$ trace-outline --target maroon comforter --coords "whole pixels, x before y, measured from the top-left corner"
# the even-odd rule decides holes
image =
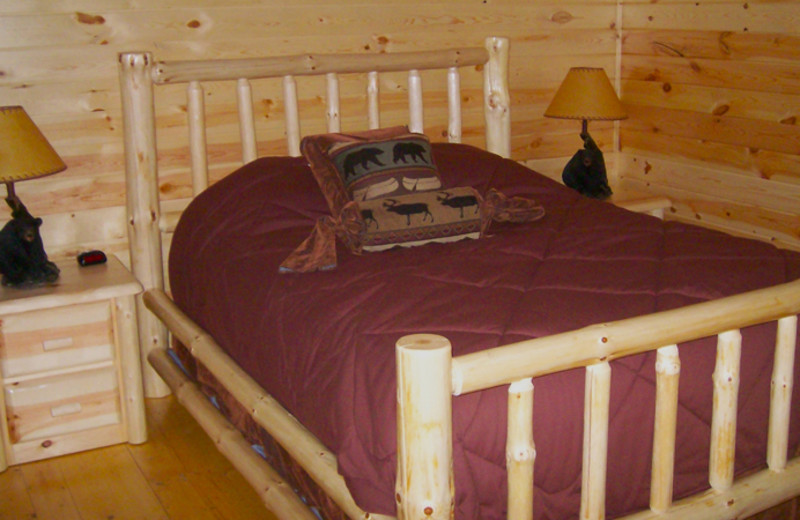
[[[309,274],[278,274],[278,265],[308,234],[315,219],[328,209],[303,158],[266,158],[253,162],[206,190],[185,212],[172,243],[170,274],[173,295],[178,304],[222,345],[247,371],[337,455],[340,468],[358,504],[367,511],[394,514],[395,428],[395,383],[394,344],[401,335],[419,332],[439,333],[451,339],[455,355],[602,322],[641,315],[800,278],[800,257],[765,244],[630,212],[584,197],[511,161],[466,146],[437,144],[433,150],[446,187],[470,185],[482,192],[493,186],[507,195],[533,197],[547,209],[545,218],[530,224],[493,224],[488,238],[354,256],[340,248],[337,269]],[[536,518],[574,518],[579,508],[583,399],[583,370],[574,370],[535,379]],[[506,388],[499,388],[454,399],[454,455],[457,519],[505,518],[505,460]],[[654,353],[613,362],[607,508],[610,517],[647,506],[654,393]],[[715,339],[683,345],[675,492],[680,497],[706,487]],[[739,474],[764,465],[768,401],[775,325],[744,329],[737,458]],[[792,413],[791,450],[796,450],[800,433],[800,413]],[[795,386],[793,403],[800,403],[800,385]]]

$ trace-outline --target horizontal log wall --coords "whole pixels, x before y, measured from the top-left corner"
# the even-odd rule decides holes
[[[486,35],[502,35],[511,38],[513,158],[533,161],[559,171],[564,159],[581,144],[576,122],[545,119],[541,116],[569,66],[602,65],[613,77],[617,50],[617,7],[614,1],[587,0],[569,1],[477,0],[463,1],[337,0],[72,0],[30,1],[0,0],[0,94],[4,105],[23,105],[69,166],[64,173],[17,184],[17,192],[33,214],[44,217],[43,236],[50,256],[73,255],[83,249],[102,248],[127,260],[121,112],[117,74],[117,52],[137,50],[151,51],[160,59],[222,58],[330,52],[385,52],[482,45]],[[157,127],[162,200],[170,201],[190,196],[185,85],[162,88],[157,101]],[[204,83],[211,182],[219,179],[241,163],[234,83]],[[259,154],[285,154],[281,81],[255,81],[252,85]],[[423,72],[425,131],[436,140],[446,140],[446,76]],[[483,136],[482,77],[478,70],[462,74],[464,143],[481,144]],[[302,133],[325,131],[325,81],[298,77]],[[340,83],[342,130],[367,129],[364,78],[343,76]],[[405,77],[386,73],[381,79],[382,125],[408,123]],[[597,124],[592,134],[606,148],[613,142],[613,126]]]
[[[636,0],[622,2],[621,92],[631,118],[621,123],[619,168],[622,182],[650,189],[672,197],[675,206],[667,217],[696,223],[770,241],[781,246],[800,249],[800,83],[800,0],[764,0],[664,1]]]

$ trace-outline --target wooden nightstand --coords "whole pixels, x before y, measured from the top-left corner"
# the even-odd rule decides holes
[[[122,442],[141,443],[146,440],[146,430],[134,298],[142,290],[140,284],[115,257],[109,256],[108,263],[81,268],[76,261],[59,263],[61,274],[56,284],[32,289],[0,288],[0,440],[0,471],[11,465]]]

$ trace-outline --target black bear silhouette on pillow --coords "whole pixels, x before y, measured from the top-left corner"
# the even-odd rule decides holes
[[[380,148],[363,148],[349,153],[344,160],[343,167],[346,178],[356,175],[355,167],[360,165],[361,169],[365,172],[369,169],[369,164],[371,163],[377,166],[385,166],[378,157],[384,153]]]
[[[587,132],[582,132],[581,137],[584,142],[584,148],[577,151],[564,168],[562,178],[564,184],[586,196],[599,199],[604,199],[613,194],[607,180],[607,174],[602,152]]]
[[[428,163],[424,156],[425,148],[421,145],[414,142],[399,142],[393,146],[393,162],[396,163],[400,162],[405,163],[410,160],[416,163],[418,159],[423,163]]]

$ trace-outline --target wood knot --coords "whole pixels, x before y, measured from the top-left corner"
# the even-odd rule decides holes
[[[560,24],[564,24],[568,23],[574,19],[573,15],[566,11],[558,11],[551,16],[551,21]]]
[[[97,15],[93,15],[85,13],[80,12],[76,12],[76,18],[79,23],[90,25],[97,25],[104,24],[105,20],[103,16]]]
[[[727,104],[722,104],[712,109],[712,114],[715,116],[720,116],[728,112],[730,108],[731,107]]]
[[[426,506],[423,511],[426,516],[432,516],[434,511],[433,512],[433,508],[430,506]]]
[[[202,24],[199,20],[194,19],[190,21],[185,25],[189,28],[194,29],[200,28]]]

